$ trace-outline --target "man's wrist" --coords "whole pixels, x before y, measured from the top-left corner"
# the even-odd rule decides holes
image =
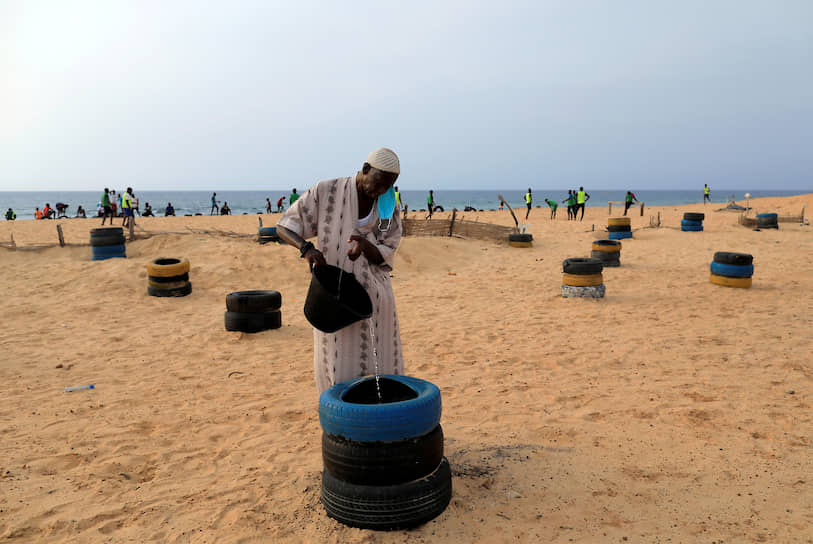
[[[304,258],[308,251],[315,248],[314,244],[310,241],[306,241],[299,249],[301,258]]]

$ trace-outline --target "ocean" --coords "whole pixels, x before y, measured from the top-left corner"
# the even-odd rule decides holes
[[[54,208],[57,202],[68,203],[67,215],[72,218],[80,204],[90,216],[95,214],[101,195],[101,191],[53,191],[31,192],[0,192],[0,216],[4,217],[6,211],[10,206],[17,214],[17,220],[33,219],[36,207],[42,209],[47,202]],[[434,190],[435,203],[448,211],[454,208],[462,211],[467,206],[485,210],[499,209],[499,201],[497,195],[501,194],[512,207],[524,208],[524,190],[511,190],[496,189],[471,191],[455,190]],[[142,212],[146,203],[150,203],[156,216],[163,216],[167,203],[172,203],[177,215],[210,214],[211,191],[136,191]],[[289,192],[275,191],[245,191],[227,190],[216,193],[221,205],[227,202],[233,215],[265,213],[266,199],[271,201],[272,209],[276,211],[276,201],[282,196],[286,197],[286,210]],[[649,206],[674,206],[703,202],[702,190],[658,191],[633,191],[638,199]],[[724,205],[732,197],[742,201],[747,192],[753,198],[797,195],[806,191],[744,189],[740,190],[712,191],[711,195],[713,204]],[[588,191],[591,197],[586,206],[606,206],[608,201],[623,201],[627,190],[605,190],[601,191]],[[401,190],[402,201],[414,210],[425,209],[428,191]],[[567,189],[538,189],[533,192],[534,206],[540,205],[545,206],[544,199],[548,198],[560,202],[567,198]]]

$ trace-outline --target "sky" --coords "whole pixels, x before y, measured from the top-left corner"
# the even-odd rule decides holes
[[[588,189],[696,189],[706,183],[714,189],[786,189],[813,192],[813,2],[803,1],[493,1],[238,1],[0,0],[0,190],[96,190],[106,185],[131,186],[138,190],[196,190],[283,189],[356,173],[371,149],[390,147],[401,157],[401,189],[506,189],[584,186]]]

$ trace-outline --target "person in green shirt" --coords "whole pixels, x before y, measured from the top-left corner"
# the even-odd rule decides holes
[[[528,192],[525,195],[525,201],[527,208],[525,219],[527,220],[532,207],[532,193],[531,188],[528,188]]]
[[[11,220],[16,220],[16,214],[11,207],[10,207],[6,213],[5,216],[6,220],[12,221]]]
[[[563,203],[567,203],[568,216],[568,220],[575,219],[574,213],[575,199],[572,190],[568,190],[568,195],[566,199],[561,202]]]
[[[110,198],[109,189],[105,188],[103,194],[101,198],[101,202],[103,209],[103,220],[101,225],[104,225],[107,217],[110,217],[111,226],[113,221],[113,215]]]
[[[581,209],[581,215],[579,219],[581,222],[583,219],[585,207],[585,202],[590,199],[590,195],[586,193],[581,186],[576,194],[576,207],[574,210],[574,219],[579,209]]]
[[[558,202],[546,198],[545,201],[550,208],[551,210],[551,214],[550,218],[555,219],[558,206]]]
[[[289,197],[289,208],[292,206],[301,195],[298,194],[296,188],[292,188],[292,193]]]
[[[429,190],[429,194],[427,197],[427,206],[429,214],[428,218],[431,218],[434,208],[434,201],[433,190]]]
[[[128,226],[130,222],[134,220],[134,216],[132,208],[132,188],[128,187],[124,194],[122,196],[121,204],[123,220],[122,223],[122,227]]]
[[[632,205],[633,201],[638,202],[636,197],[635,196],[633,192],[627,191],[627,193],[625,199],[625,207],[624,216],[626,216],[629,208]]]

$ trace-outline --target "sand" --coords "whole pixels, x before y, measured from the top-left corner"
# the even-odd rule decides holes
[[[711,211],[721,204],[633,210],[634,240],[624,240],[620,268],[605,270],[605,300],[561,299],[561,260],[586,255],[606,222],[607,207],[588,208],[584,221],[549,220],[547,209],[533,209],[530,220],[535,246],[526,250],[474,239],[405,237],[398,253],[393,278],[408,374],[436,383],[442,391],[445,452],[453,468],[454,498],[441,517],[415,530],[379,533],[348,528],[327,517],[320,503],[321,438],[312,368],[312,331],[301,312],[310,277],[295,248],[240,238],[190,232],[188,228],[257,233],[257,216],[138,218],[139,232],[176,231],[128,243],[127,258],[92,263],[89,245],[18,252],[0,248],[3,327],[0,333],[0,540],[15,542],[672,542],[810,542],[813,537],[813,227],[783,222],[778,230],[753,231],[737,225],[737,213]],[[256,334],[226,332],[222,323],[227,292],[270,288],[283,293],[283,328]],[[161,256],[190,258],[193,294],[177,300],[146,296],[146,262]],[[713,286],[708,279],[712,253],[723,250],[754,254],[755,278],[750,290]],[[0,241],[25,245],[56,242],[55,221],[0,222]],[[750,201],[757,210],[795,213],[813,201],[813,194]],[[68,244],[84,244],[98,220],[61,220]],[[705,233],[683,233],[678,228],[684,211],[706,211]],[[465,218],[512,225],[508,211],[465,213]],[[65,393],[64,387],[91,383],[96,390]],[[644,228],[660,211],[662,228]],[[279,215],[264,215],[264,224],[274,225]]]

